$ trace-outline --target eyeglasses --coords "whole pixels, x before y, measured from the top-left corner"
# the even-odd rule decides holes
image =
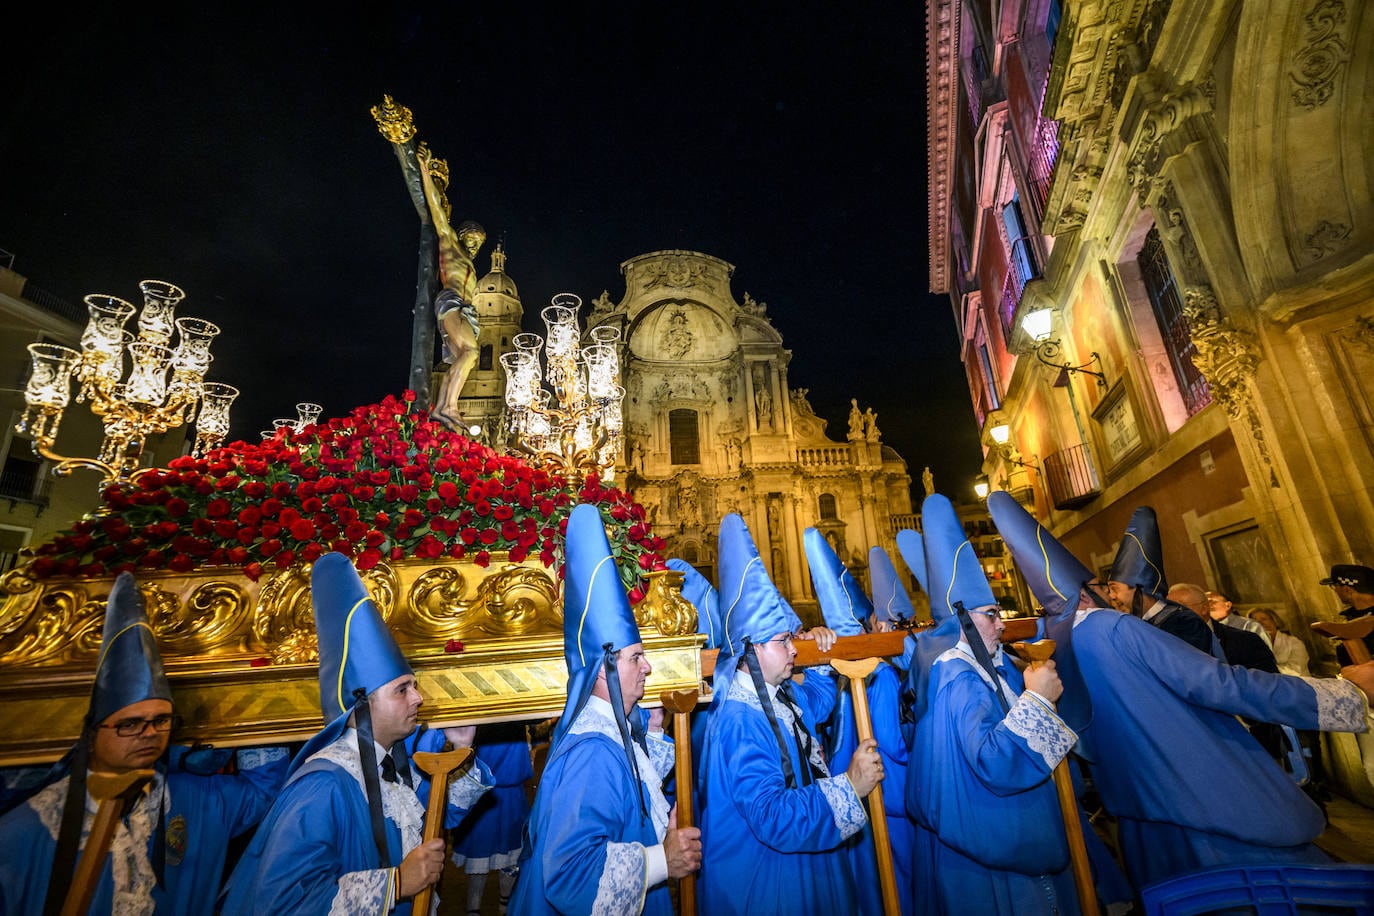
[[[150,725],[155,733],[166,733],[180,726],[182,722],[182,717],[174,714],[161,714],[150,719],[140,718],[130,718],[111,724],[102,724],[97,727],[113,729],[118,737],[136,737],[144,734]]]
[[[786,646],[791,644],[794,638],[793,634],[787,633],[769,639],[764,641],[764,644],[774,643]]]
[[[1002,615],[1000,610],[996,611],[992,610],[975,609],[968,612],[972,614],[980,614],[995,619],[1001,619]]]

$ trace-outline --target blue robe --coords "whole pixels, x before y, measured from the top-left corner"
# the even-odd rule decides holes
[[[786,786],[778,744],[747,672],[741,670],[730,680],[729,693],[712,708],[703,764],[705,795],[702,817],[703,866],[700,883],[700,911],[711,916],[851,912],[858,893],[850,860],[843,848],[845,841],[859,833],[867,822],[864,806],[845,775],[823,777],[806,784],[802,776],[809,768],[789,725],[792,714],[778,701],[773,702],[798,786]],[[810,668],[796,697],[806,729],[815,735],[816,724],[831,715],[835,696],[834,681],[820,668]],[[825,773],[819,740],[813,738],[813,761]]]
[[[392,868],[382,869],[370,825],[370,816],[359,767],[356,730],[348,728],[339,739],[314,754],[293,772],[231,875],[222,900],[223,916],[260,913],[325,914],[337,903],[353,914],[381,913],[410,914],[410,900],[397,902],[396,870],[406,854],[420,843],[429,782],[413,769],[417,790],[400,783],[381,782],[386,837]],[[444,826],[454,828],[490,784],[490,772],[478,759],[451,778]],[[427,731],[413,749],[438,751],[445,741],[441,732]]]
[[[486,873],[493,870],[513,866],[518,862],[525,825],[530,809],[525,783],[533,778],[531,752],[523,723],[479,726],[475,748],[482,761],[491,769],[494,785],[477,803],[454,836],[453,861],[470,873]]]
[[[1003,656],[998,668],[1010,710],[1004,714],[990,680],[975,662],[966,642],[943,652],[930,667],[928,709],[916,726],[908,778],[914,783],[907,795],[917,822],[915,912],[949,914],[1078,913],[1061,812],[1051,777],[1055,765],[1071,750],[1077,737],[1042,700],[1023,692],[1021,673]]]
[[[866,680],[866,692],[873,732],[883,762],[885,775],[882,787],[887,828],[902,913],[913,913],[911,896],[914,826],[907,815],[904,791],[909,750],[900,729],[902,674],[887,662],[881,662]],[[881,889],[871,824],[845,844],[852,854],[852,863],[860,894],[858,913],[882,913]],[[833,750],[828,762],[832,773],[845,772],[858,745],[857,725],[853,717],[852,701],[846,692],[837,698],[836,708],[828,727],[833,737]]]
[[[1249,735],[1237,716],[1319,730],[1361,731],[1365,707],[1363,695],[1352,684],[1334,679],[1298,678],[1225,665],[1130,615],[1099,610],[1078,612],[1071,645],[1079,671],[1092,695],[1093,720],[1088,729],[1095,758],[1093,776],[1105,808],[1118,819],[1121,852],[1135,889],[1190,871],[1221,866],[1315,863],[1329,860],[1311,842],[1325,829],[1323,813]]]
[[[152,788],[118,826],[90,908],[92,914],[112,913],[116,886],[112,863],[116,856],[131,864],[121,868],[120,892],[127,890],[144,901],[151,912],[170,914],[211,913],[221,883],[230,840],[255,825],[267,811],[284,776],[289,759],[284,748],[240,750],[238,775],[199,776],[173,768],[169,773],[160,773]],[[0,914],[42,914],[69,779],[63,777],[0,819]],[[166,846],[163,887],[153,885],[152,846],[157,831],[157,806],[166,788]],[[95,807],[90,803],[83,833],[89,830]]]
[[[651,914],[673,916],[669,886],[666,880],[647,887],[649,850],[662,843],[668,824],[669,807],[660,787],[673,762],[673,744],[653,732],[646,737],[646,749],[635,748],[641,778],[636,782],[608,704],[593,696],[547,759],[529,820],[525,852],[508,910],[513,914],[558,913]],[[646,812],[640,811],[641,787]]]

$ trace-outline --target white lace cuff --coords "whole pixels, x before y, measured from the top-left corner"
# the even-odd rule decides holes
[[[863,829],[867,822],[867,815],[861,800],[852,786],[846,773],[837,776],[822,778],[815,783],[820,789],[831,809],[833,819],[843,838],[847,838]]]
[[[1321,731],[1362,732],[1368,728],[1366,720],[1368,705],[1365,695],[1355,684],[1341,678],[1318,678],[1305,677],[1301,679],[1312,688],[1316,696],[1317,710],[1317,729]]]
[[[397,898],[397,868],[388,868],[345,873],[337,880],[338,887],[330,909],[331,916],[366,916],[371,913],[381,916],[390,912]]]
[[[256,769],[274,763],[287,757],[287,749],[283,747],[268,747],[264,748],[242,748],[237,751],[237,763],[240,770]]]
[[[647,887],[647,856],[645,847],[638,843],[608,843],[606,847],[606,857],[592,909],[593,916],[629,916],[642,913]]]
[[[493,779],[489,769],[480,759],[473,757],[471,765],[450,779],[448,791],[448,803],[465,811],[471,810],[482,796],[492,787]]]
[[[673,741],[666,738],[662,732],[651,732],[646,733],[646,743],[648,756],[660,780],[665,779],[672,770],[675,762],[675,747]]]
[[[1030,693],[1020,695],[1007,714],[1004,722],[1010,731],[1024,740],[1032,751],[1042,758],[1048,770],[1052,770],[1068,753],[1078,740],[1077,735],[1043,702]]]

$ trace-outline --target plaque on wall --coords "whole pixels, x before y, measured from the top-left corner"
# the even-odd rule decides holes
[[[1094,410],[1092,415],[1098,426],[1102,449],[1109,470],[1114,470],[1142,452],[1146,444],[1135,415],[1134,408],[1123,380],[1118,381]]]

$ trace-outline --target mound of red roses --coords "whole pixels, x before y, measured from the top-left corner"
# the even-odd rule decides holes
[[[297,431],[286,428],[258,443],[235,442],[198,458],[187,456],[140,475],[130,489],[109,488],[101,495],[105,507],[34,550],[27,572],[38,578],[57,576],[103,577],[137,569],[188,572],[203,566],[232,566],[256,581],[266,570],[312,561],[330,550],[352,555],[359,569],[369,569],[382,560],[464,558],[485,567],[492,551],[505,551],[514,563],[536,554],[546,567],[562,570],[561,538],[571,506],[580,502],[598,505],[609,529],[613,551],[633,602],[642,598],[643,572],[663,568],[662,541],[647,530],[644,509],[628,495],[590,476],[577,487],[557,474],[496,452],[444,427],[415,406],[413,391]]]

